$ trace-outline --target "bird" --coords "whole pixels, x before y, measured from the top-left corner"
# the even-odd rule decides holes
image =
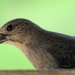
[[[32,64],[36,70],[39,69],[71,69],[75,68],[75,36],[73,36],[65,34],[60,33],[47,30],[46,30],[38,25],[32,21],[28,19],[22,18],[18,18],[11,20],[4,24],[0,29],[0,44],[4,43],[12,45],[16,47],[23,52],[23,53],[28,59]]]

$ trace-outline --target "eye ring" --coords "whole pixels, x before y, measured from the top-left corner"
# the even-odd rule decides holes
[[[12,31],[13,30],[13,26],[11,24],[7,26],[7,31]]]

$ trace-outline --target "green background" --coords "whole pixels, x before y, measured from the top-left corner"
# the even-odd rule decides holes
[[[75,35],[75,0],[1,0],[0,3],[0,26],[4,25],[7,21],[17,18],[25,18],[29,19],[37,24],[41,27],[47,30],[58,32],[70,35]],[[34,68],[27,58],[26,58],[22,52],[15,47],[10,45],[5,44],[1,44],[0,47],[0,70],[17,70],[17,69],[21,70],[25,69],[23,70],[29,70],[33,69],[34,71]]]

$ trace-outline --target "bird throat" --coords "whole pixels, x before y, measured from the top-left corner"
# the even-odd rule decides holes
[[[24,55],[25,53],[25,55],[33,65],[36,69],[48,69],[53,68],[58,66],[53,58],[50,54],[46,54],[46,52],[39,50],[40,51],[31,49],[28,48],[24,45],[18,42],[8,41],[7,41],[3,43],[11,45],[18,47],[17,48],[23,52]],[[48,58],[49,58],[49,59],[48,60]],[[55,63],[54,64],[54,62],[55,62]],[[48,64],[47,65],[47,63],[48,63]]]
[[[14,46],[23,51],[24,48],[22,44],[18,42],[9,41],[5,41],[7,42],[4,42],[4,44],[8,44]]]

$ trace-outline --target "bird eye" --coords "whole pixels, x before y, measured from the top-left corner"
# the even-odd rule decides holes
[[[11,31],[13,28],[13,26],[11,24],[7,26],[7,31]]]

